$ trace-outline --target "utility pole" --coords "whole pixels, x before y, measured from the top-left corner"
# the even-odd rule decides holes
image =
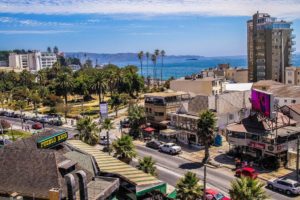
[[[206,162],[204,165],[204,173],[203,188],[203,200],[206,200]]]
[[[297,143],[297,151],[296,166],[296,171],[297,175],[296,173],[297,181],[299,181],[299,155],[300,149],[299,148],[300,138],[298,134]]]
[[[107,145],[108,153],[110,156],[110,146],[109,142],[110,142],[109,136],[109,132],[108,129],[106,134],[107,136]]]

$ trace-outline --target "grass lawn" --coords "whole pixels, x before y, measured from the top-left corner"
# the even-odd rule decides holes
[[[11,139],[15,141],[16,139],[21,138],[27,138],[32,136],[32,134],[31,133],[20,130],[7,130],[9,131],[5,132],[6,133],[1,136],[7,135],[5,136],[7,136]]]

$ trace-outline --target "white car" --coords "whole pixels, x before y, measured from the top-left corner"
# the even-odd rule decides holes
[[[102,145],[107,145],[108,143],[106,136],[104,136],[100,137],[100,139],[99,144]],[[109,144],[111,144],[111,140],[109,140]]]
[[[181,152],[181,147],[173,143],[165,143],[167,144],[163,144],[160,148],[160,151],[171,154],[176,154]]]
[[[284,178],[280,178],[276,179],[272,179],[267,182],[267,185],[270,190],[276,189],[285,193],[288,195],[292,195],[292,194],[296,195],[300,194],[300,184],[296,181],[290,179]]]

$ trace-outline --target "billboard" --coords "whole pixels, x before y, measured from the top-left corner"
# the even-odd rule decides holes
[[[107,118],[108,116],[108,103],[106,102],[101,102],[100,105],[100,114],[101,118]]]
[[[252,110],[258,112],[262,114],[266,117],[269,118],[273,118],[274,106],[274,98],[272,94],[267,92],[254,89],[252,89],[251,96],[251,98]]]
[[[55,146],[67,140],[68,138],[68,133],[64,131],[62,131],[48,137],[41,139],[37,141],[37,147],[40,148],[50,148]]]

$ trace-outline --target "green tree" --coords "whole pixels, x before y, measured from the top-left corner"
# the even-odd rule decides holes
[[[56,56],[59,52],[59,50],[57,46],[54,46],[53,51],[54,54],[55,52]]]
[[[38,112],[37,109],[37,105],[41,103],[41,99],[39,93],[38,95],[37,91],[31,91],[29,98],[32,103],[34,107],[34,111],[37,117]]]
[[[64,73],[60,74],[59,74],[56,80],[56,82],[55,89],[57,94],[63,96],[65,103],[65,121],[67,117],[68,99],[68,93],[69,95],[72,91],[74,84],[73,78],[70,74]]]
[[[123,136],[115,141],[114,141],[112,145],[115,152],[115,156],[116,156],[121,160],[124,162],[128,163],[133,159],[131,158],[135,158],[137,154],[132,139],[133,138],[128,135],[125,135]]]
[[[157,175],[156,171],[155,162],[152,158],[151,156],[145,156],[147,157],[143,157],[143,159],[139,159],[139,162],[138,169],[143,171],[144,172],[152,175],[155,176]]]
[[[199,186],[199,179],[195,173],[189,171],[183,176],[185,177],[180,178],[176,185],[177,193],[177,199],[184,200],[200,200],[202,196],[202,188],[200,184]]]
[[[157,57],[154,53],[152,56],[151,54],[151,60],[153,63],[153,77],[152,75],[153,79],[153,84],[155,82],[156,76],[156,65]]]
[[[257,179],[252,179],[248,177],[243,177],[239,179],[235,179],[231,184],[231,189],[229,190],[230,198],[233,200],[242,200],[240,199],[247,200],[264,200],[268,199],[268,197],[264,189],[264,184],[262,183]]]
[[[14,109],[17,110],[19,110],[21,114],[21,117],[23,115],[23,111],[26,107],[26,102],[22,100],[17,100],[14,105]],[[21,124],[23,130],[23,119],[21,119]]]
[[[205,163],[208,161],[210,156],[209,151],[210,146],[213,144],[214,138],[214,130],[216,122],[216,120],[215,116],[213,112],[207,110],[201,113],[200,112],[199,118],[197,121],[197,135],[201,142],[204,143],[205,149],[205,156],[202,162]]]
[[[163,50],[162,49],[160,53],[161,57],[161,65],[160,76],[160,80],[162,84],[163,71],[164,63],[165,51]]]
[[[77,121],[77,130],[78,130],[80,134],[79,135],[80,140],[88,144],[93,145],[97,144],[99,140],[99,128],[98,128],[96,123],[92,121],[93,120],[89,117],[85,117]]]
[[[123,102],[121,97],[120,94],[115,94],[111,96],[110,102],[111,108],[115,110],[115,114],[116,118],[118,116],[118,112],[119,108],[122,104]]]
[[[140,74],[142,77],[143,73],[143,62],[144,52],[142,51],[141,50],[138,54],[138,58],[140,62],[140,71],[141,69]]]
[[[106,77],[103,70],[97,70],[97,71],[94,76],[92,83],[92,85],[91,85],[93,89],[97,92],[99,100],[99,106],[101,102],[102,101],[104,100],[104,95],[107,84],[106,86]]]
[[[158,49],[157,48],[154,52],[155,58],[156,59],[155,64],[155,74],[157,85],[158,85],[159,78],[158,77],[156,63],[158,59],[160,54],[160,50]]]
[[[134,105],[130,105],[128,109],[128,118],[130,125],[130,134],[135,138],[139,137],[141,134],[140,126],[145,123],[145,112],[143,107],[142,106]]]
[[[47,47],[47,51],[48,53],[52,53],[52,51],[51,47]]]
[[[149,75],[148,73],[149,63],[149,61],[150,53],[148,52],[146,52],[147,64],[147,71],[146,75],[147,73],[147,79]],[[148,86],[149,86],[149,85],[148,84]]]

